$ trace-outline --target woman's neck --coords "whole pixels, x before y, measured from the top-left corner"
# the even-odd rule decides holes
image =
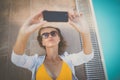
[[[46,48],[46,58],[52,60],[50,59],[54,60],[59,57],[58,51],[58,47],[53,47],[51,48]]]

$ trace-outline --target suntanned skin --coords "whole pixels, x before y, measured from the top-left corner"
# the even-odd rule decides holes
[[[53,80],[55,80],[59,74],[60,73],[63,61],[62,60],[59,56],[58,53],[58,45],[60,41],[60,37],[58,35],[54,37],[50,36],[46,39],[42,39],[42,44],[45,46],[46,50],[46,56],[44,62],[44,66],[45,64],[46,69]],[[19,32],[17,39],[13,48],[14,52],[19,55],[23,55],[27,44],[27,42],[31,34],[35,32],[35,31],[40,29],[41,26],[47,23],[46,21],[43,21],[42,12],[40,12],[36,14],[31,17],[24,23]],[[74,13],[70,13],[69,11],[69,20],[68,24],[72,25],[72,27],[74,27],[80,34],[82,38],[83,44],[83,48],[84,54],[88,55],[89,54],[92,52],[92,45],[90,37],[90,33],[87,22],[86,23],[86,19],[85,17],[81,12],[80,14]],[[40,35],[41,34],[45,32],[50,32],[56,29],[52,28],[45,28],[41,31]]]

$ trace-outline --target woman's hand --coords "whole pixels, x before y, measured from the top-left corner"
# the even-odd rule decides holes
[[[82,45],[83,49],[83,50],[86,55],[92,53],[92,44],[90,34],[89,27],[85,17],[82,13],[78,14],[79,13],[69,13],[69,22],[76,30],[80,32],[82,38],[83,46]]]
[[[24,35],[27,36],[31,35],[32,33],[39,29],[42,25],[46,23],[46,21],[43,21],[42,12],[40,12],[32,16],[27,20],[25,22],[21,28],[19,33]]]
[[[85,34],[89,33],[89,28],[88,24],[86,20],[86,17],[82,14],[84,13],[79,13],[79,14],[75,12],[73,13],[69,12],[69,24],[70,24],[78,31],[83,34]]]
[[[42,12],[40,12],[32,16],[27,20],[26,21],[23,25],[20,30],[15,44],[13,49],[15,53],[20,55],[24,54],[28,39],[30,35],[41,27],[41,26],[47,22],[43,21],[42,16]]]

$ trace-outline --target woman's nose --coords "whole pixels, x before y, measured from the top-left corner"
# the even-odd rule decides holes
[[[53,35],[52,37],[50,33],[48,37],[48,38],[51,37],[49,38],[53,37]]]

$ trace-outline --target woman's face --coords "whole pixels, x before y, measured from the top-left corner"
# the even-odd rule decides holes
[[[57,30],[53,28],[46,28],[42,29],[41,33],[40,33],[42,37],[42,42],[43,46],[47,47],[45,48],[58,47],[58,45],[60,41],[60,37],[57,35],[59,34]]]

